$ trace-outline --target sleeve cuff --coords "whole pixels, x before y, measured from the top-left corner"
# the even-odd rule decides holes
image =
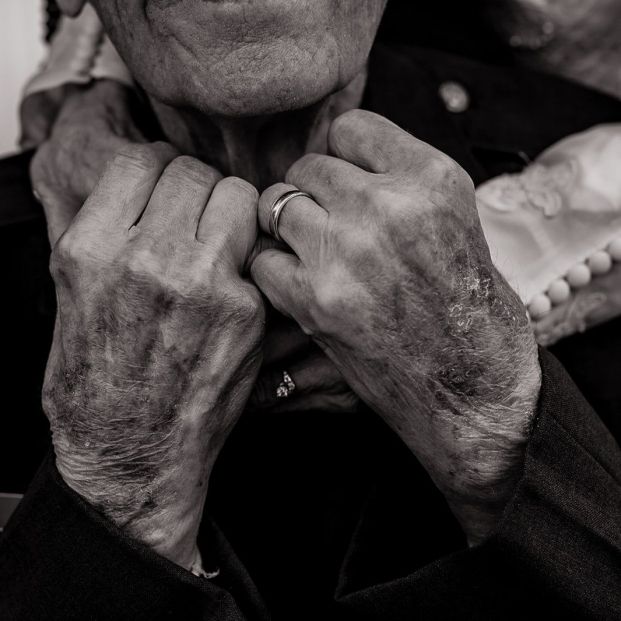
[[[381,532],[366,533],[359,527],[341,570],[337,600],[346,608],[354,612],[373,610],[376,618],[405,619],[404,613],[422,618],[454,618],[456,604],[464,618],[528,618],[540,618],[550,612],[550,618],[621,618],[621,457],[617,443],[583,397],[559,362],[547,351],[541,350],[542,383],[537,414],[527,448],[522,474],[495,533],[481,545],[471,549],[453,547],[454,552],[386,582],[369,582],[364,575],[373,575],[374,567],[361,567],[361,554],[351,554],[352,550],[368,547],[369,537],[382,539]],[[417,533],[422,541],[428,535]]]
[[[0,602],[0,609],[11,612],[6,618],[43,618],[43,611],[54,611],[54,618],[174,619],[235,620],[264,617],[264,607],[255,588],[239,560],[215,525],[209,524],[200,538],[210,552],[209,564],[215,559],[222,572],[213,580],[206,580],[186,571],[128,536],[89,505],[63,482],[50,454],[45,460],[22,502],[13,515],[0,541],[0,582],[3,586]]]

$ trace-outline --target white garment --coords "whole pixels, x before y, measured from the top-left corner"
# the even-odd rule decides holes
[[[552,146],[520,174],[502,175],[483,184],[477,190],[477,204],[482,225],[495,265],[527,305],[537,294],[545,292],[553,281],[566,275],[572,267],[587,260],[596,251],[605,249],[611,241],[621,236],[621,125],[600,125],[592,129],[569,137]]]
[[[114,47],[106,35],[95,11],[90,5],[86,4],[79,16],[74,19],[64,18],[60,20],[58,29],[51,42],[49,56],[38,71],[25,86],[23,98],[37,92],[49,90],[68,83],[86,84],[94,79],[110,79],[131,86],[133,82],[131,75]]]

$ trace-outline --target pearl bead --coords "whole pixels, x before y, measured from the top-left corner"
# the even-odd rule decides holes
[[[547,292],[547,294],[553,304],[560,304],[566,301],[570,297],[571,293],[570,287],[567,281],[561,278],[554,281],[550,286]]]
[[[533,320],[539,319],[549,313],[551,309],[552,304],[550,299],[547,295],[542,293],[534,296],[528,306],[528,310],[530,315]]]
[[[611,256],[613,260],[617,261],[621,261],[621,236],[611,242],[607,247],[607,251]]]
[[[587,261],[588,266],[594,275],[599,275],[607,273],[612,268],[612,258],[608,252],[602,250],[594,253]]]
[[[589,267],[585,264],[577,264],[568,271],[566,278],[571,287],[578,288],[586,286],[591,281],[591,273]]]

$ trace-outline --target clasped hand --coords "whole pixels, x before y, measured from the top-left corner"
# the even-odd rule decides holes
[[[129,533],[182,566],[191,567],[197,556],[195,541],[211,469],[221,447],[247,403],[260,370],[265,323],[264,294],[275,309],[295,322],[324,353],[313,358],[334,385],[335,394],[350,395],[348,387],[382,417],[419,459],[444,494],[472,543],[480,541],[493,527],[514,485],[536,404],[540,382],[536,346],[520,301],[493,267],[478,220],[471,180],[452,160],[375,114],[354,110],[334,121],[329,134],[330,155],[307,155],[292,166],[284,183],[268,188],[260,197],[253,187],[238,178],[223,178],[213,169],[162,144],[126,147],[111,162],[91,195],[53,249],[51,268],[57,289],[59,312],[44,386],[44,407],[51,423],[58,467],[68,484]],[[298,198],[286,205],[278,231],[289,247],[261,250],[257,225],[267,233],[270,206],[280,194],[293,187],[309,192],[315,200]]]

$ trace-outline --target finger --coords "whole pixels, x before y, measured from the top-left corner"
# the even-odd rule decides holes
[[[276,312],[268,323],[263,345],[263,361],[266,366],[293,356],[302,352],[307,352],[310,347],[312,342],[309,336],[305,334],[295,322],[285,318]]]
[[[54,175],[49,171],[52,147],[49,142],[45,142],[36,152],[30,163],[30,175],[34,196],[44,209],[50,247],[53,248],[57,241],[69,226],[82,205],[83,200],[78,199],[72,192],[63,187],[59,187],[55,182]]]
[[[296,386],[292,395],[296,396],[313,393],[334,393],[346,390],[347,386],[342,377],[332,362],[319,351],[315,351],[296,361],[291,362],[283,367],[272,366],[265,368],[260,374],[254,387],[250,400],[250,405],[259,408],[266,408],[282,402],[283,398],[278,396],[278,388],[284,380],[284,371],[291,378]]]
[[[288,249],[287,245],[283,242],[275,240],[273,237],[264,234],[260,231],[258,231],[257,239],[251,251],[246,260],[243,272],[245,274],[250,272],[250,268],[256,257],[264,251],[266,250],[273,249],[281,250],[286,252]]]
[[[188,156],[179,156],[167,165],[153,191],[146,207],[137,224],[138,232],[150,230],[173,237],[194,237],[203,211],[216,184],[221,176],[216,170],[196,159]]]
[[[329,213],[347,203],[351,187],[358,188],[367,186],[371,176],[365,171],[350,163],[334,157],[316,154],[307,154],[298,160],[291,166],[286,174],[285,181],[296,188],[309,193],[322,208]]]
[[[257,220],[256,213],[258,197],[258,192],[251,184],[237,177],[228,177],[218,182],[202,214],[196,235],[197,240],[213,250],[218,248],[223,257],[227,257],[236,271],[243,273],[249,257],[257,240]]]
[[[300,261],[296,256],[274,249],[262,252],[253,262],[251,268],[251,276],[255,283],[267,298],[275,309],[287,316],[298,320],[295,301],[303,302],[303,293],[300,275]]]
[[[41,201],[44,207],[45,217],[47,226],[48,238],[50,242],[50,247],[53,248],[58,240],[71,224],[76,215],[79,211],[81,203],[74,200],[68,197],[63,197],[61,194],[47,193],[41,196]]]
[[[312,257],[316,252],[316,247],[322,237],[322,232],[328,221],[328,213],[311,198],[300,196],[289,200],[281,211],[278,223],[278,234],[294,251],[303,260]],[[260,227],[264,233],[271,235],[270,226],[271,212],[274,204],[284,193],[299,189],[294,186],[282,183],[278,183],[266,189],[260,196],[258,210],[258,215]]]
[[[352,392],[348,390],[341,391],[343,392],[306,394],[298,396],[293,395],[289,398],[283,399],[271,406],[264,408],[255,408],[258,409],[268,410],[270,414],[276,414],[285,413],[289,414],[309,412],[315,412],[340,414],[357,412],[360,404],[360,399]]]
[[[121,149],[106,166],[105,170],[93,191],[74,220],[75,226],[93,221],[102,221],[108,224],[119,224],[128,230],[137,221],[148,202],[164,169],[178,153],[170,144],[160,142],[149,144],[132,144]]]
[[[419,140],[387,119],[375,113],[363,110],[351,110],[340,116],[332,122],[328,136],[328,149],[335,156],[373,173],[384,173],[408,169],[415,165],[424,163],[427,153],[435,151],[430,145]]]

